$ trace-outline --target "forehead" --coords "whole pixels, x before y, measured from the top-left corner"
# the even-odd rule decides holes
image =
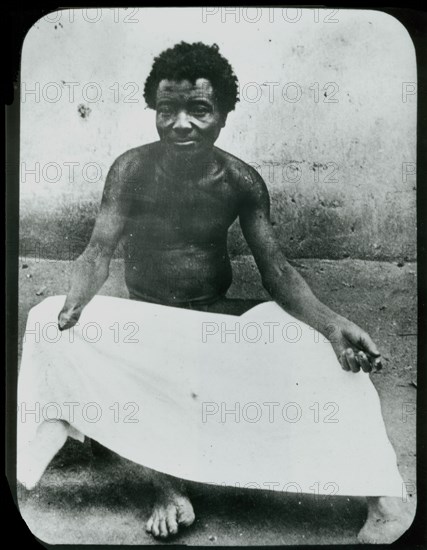
[[[182,100],[186,101],[190,99],[203,99],[214,102],[214,91],[211,82],[204,78],[199,78],[193,83],[188,80],[172,80],[164,79],[159,82],[156,96],[158,100],[164,98],[169,98],[177,100]]]

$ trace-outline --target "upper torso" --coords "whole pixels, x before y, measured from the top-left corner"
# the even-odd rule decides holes
[[[193,302],[208,303],[225,294],[232,281],[231,267],[227,249],[227,234],[230,226],[239,214],[240,193],[237,180],[239,172],[246,164],[216,147],[208,164],[195,172],[169,169],[163,164],[160,142],[142,146],[140,169],[134,170],[135,176],[127,188],[130,207],[125,231],[126,247],[125,251],[126,283],[132,296],[167,304]]]

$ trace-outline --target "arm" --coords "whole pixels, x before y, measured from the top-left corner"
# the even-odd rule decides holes
[[[244,180],[243,200],[240,212],[240,222],[243,233],[253,254],[261,275],[264,287],[278,304],[293,316],[316,329],[329,339],[344,369],[356,372],[361,368],[368,373],[373,367],[381,368],[380,355],[369,335],[352,322],[334,312],[319,300],[315,296],[301,275],[289,264],[281,250],[274,233],[270,220],[270,202],[266,184],[254,169]]]
[[[59,315],[58,324],[61,331],[70,328],[78,321],[83,309],[99,290],[107,279],[109,274],[109,264],[123,231],[129,211],[129,202],[125,195],[126,184],[129,180],[132,163],[123,155],[115,161],[108,174],[103,193],[100,211],[97,217],[89,244],[81,255],[74,263],[71,279],[71,285],[64,306]]]

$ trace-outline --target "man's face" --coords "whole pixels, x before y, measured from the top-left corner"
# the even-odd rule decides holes
[[[195,158],[211,150],[222,128],[225,124],[226,116],[220,113],[212,85],[208,79],[200,78],[193,84],[187,80],[176,81],[163,79],[159,84],[156,97],[156,126],[161,140],[175,157]]]

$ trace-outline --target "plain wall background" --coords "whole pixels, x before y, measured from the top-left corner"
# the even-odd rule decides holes
[[[154,111],[147,109],[141,92],[155,55],[182,40],[217,43],[239,78],[241,97],[216,145],[259,168],[271,193],[273,222],[285,250],[290,257],[393,259],[415,259],[416,248],[415,181],[416,144],[416,54],[407,30],[391,16],[375,11],[288,9],[238,9],[241,21],[237,22],[235,13],[220,10],[203,18],[202,8],[165,9],[77,10],[57,12],[37,22],[30,30],[23,45],[21,78],[21,243],[27,252],[49,257],[66,257],[69,246],[79,252],[88,241],[109,166],[125,150],[157,139]],[[248,252],[236,225],[230,234],[230,249],[233,255]],[[298,101],[293,101],[298,91],[302,94]],[[410,94],[402,98],[403,88]]]

